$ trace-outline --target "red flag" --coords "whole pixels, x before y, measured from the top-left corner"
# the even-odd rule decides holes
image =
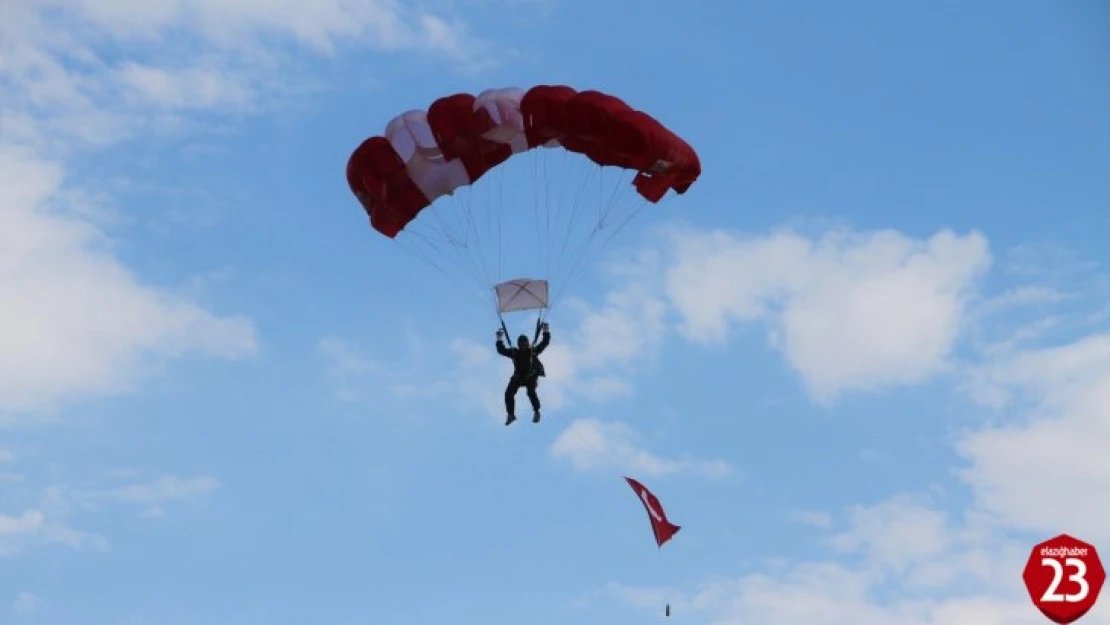
[[[679,531],[680,527],[669,522],[660,501],[644,486],[634,478],[624,477],[640,499],[648,514],[657,544],[660,547],[669,540]]]

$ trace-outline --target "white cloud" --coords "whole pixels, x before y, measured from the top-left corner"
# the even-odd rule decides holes
[[[964,433],[957,447],[970,464],[961,472],[977,496],[977,508],[1010,525],[1032,531],[1051,532],[1063,527],[1094,542],[1110,543],[1110,502],[1100,494],[1110,492],[1110,467],[1106,461],[1110,440],[1110,334],[1092,335],[1060,347],[1016,352],[978,370],[972,389],[975,396],[1010,415],[1007,422]]]
[[[255,348],[254,330],[248,319],[218,317],[170,291],[144,285],[112,255],[107,237],[89,222],[69,214],[56,205],[62,174],[56,167],[0,145],[0,283],[4,284],[0,297],[0,415],[51,408],[57,401],[129,391],[164,359],[194,353],[206,356],[233,358],[251,354]]]
[[[336,337],[327,337],[318,341],[317,350],[327,363],[327,373],[335,389],[337,399],[344,401],[355,401],[369,399],[368,391],[374,388],[374,375],[383,371],[380,364],[365,358],[342,340]]]
[[[730,322],[766,320],[773,326],[772,338],[817,400],[830,401],[847,391],[868,391],[896,385],[918,383],[944,370],[965,319],[965,311],[977,279],[990,267],[990,255],[985,238],[974,232],[963,237],[943,230],[926,240],[916,240],[894,231],[855,233],[832,231],[812,240],[790,232],[759,238],[740,238],[721,232],[680,234],[674,237],[676,248],[674,265],[667,271],[668,292],[683,319],[682,330],[688,338],[705,343],[725,340]]]
[[[0,464],[9,464],[14,462],[15,458],[13,454],[8,450],[4,449],[0,449]]]
[[[224,71],[215,67],[193,67],[179,68],[172,70],[128,61],[115,71],[116,80],[127,95],[135,100],[135,104],[166,108],[203,109],[227,107],[232,108],[241,108],[249,105],[253,95],[247,87],[229,78]]]
[[[17,596],[12,605],[12,609],[17,613],[22,614],[27,614],[33,612],[43,605],[42,599],[36,595],[22,590]]]
[[[156,519],[168,516],[168,512],[161,506],[154,505],[144,508],[140,513],[140,517]]]
[[[872,558],[886,564],[899,568],[907,562],[940,553],[947,547],[948,533],[945,515],[925,505],[901,498],[897,498],[874,507],[856,506],[848,511],[852,529],[834,537],[833,544],[839,548],[848,551],[866,550]]]
[[[165,476],[149,483],[134,484],[90,493],[92,497],[112,499],[125,502],[150,504],[196,497],[210,494],[220,488],[220,482],[213,477],[204,475],[187,478],[181,478],[174,476]]]
[[[0,69],[0,101],[7,103],[1,113],[14,132],[4,140],[47,141],[58,138],[104,144],[149,130],[149,122],[178,123],[181,119],[163,116],[168,111],[206,108],[247,109],[263,101],[278,102],[283,99],[270,97],[312,77],[300,72],[301,82],[290,77],[300,70],[289,50],[308,51],[324,57],[342,48],[366,47],[387,52],[427,53],[447,59],[456,67],[473,70],[489,67],[499,59],[491,43],[471,33],[466,23],[417,9],[395,0],[319,0],[306,12],[302,3],[285,0],[255,0],[231,2],[212,0],[169,0],[162,2],[59,0],[8,0],[3,6],[0,34],[6,45]]]
[[[819,528],[828,528],[832,526],[833,520],[830,514],[822,511],[813,511],[804,510],[790,512],[787,516],[792,522]]]
[[[18,535],[30,533],[35,531],[43,525],[44,516],[39,510],[25,511],[21,516],[14,516],[0,515],[0,535]]]
[[[165,505],[174,502],[197,500],[209,495],[221,487],[220,482],[211,476],[199,475],[187,478],[166,476],[146,482],[140,482],[96,490],[80,490],[58,486],[52,486],[41,491],[36,505],[27,507],[19,512],[6,514],[0,510],[0,556],[16,554],[30,547],[45,545],[61,545],[74,549],[104,550],[108,548],[108,541],[104,537],[72,527],[70,519],[78,514],[100,509],[103,504],[122,505],[131,504],[139,507],[139,515],[145,517],[166,517]]]
[[[40,544],[59,544],[75,549],[91,548],[96,549],[104,549],[108,544],[102,537],[74,529],[40,509],[29,509],[14,515],[0,513],[0,556],[12,555],[21,551],[29,545]]]
[[[209,475],[200,475],[188,478],[182,478],[175,476],[164,476],[152,481],[98,490],[89,490],[78,493],[76,497],[80,501],[91,503],[108,501],[129,504],[135,504],[140,506],[139,516],[145,518],[163,518],[169,515],[165,505],[173,501],[197,500],[212,494],[222,486],[218,480]]]
[[[733,468],[723,460],[697,460],[689,458],[670,459],[659,456],[643,448],[639,442],[639,437],[631,427],[621,422],[603,422],[592,419],[577,419],[569,424],[551,445],[550,452],[553,458],[567,462],[576,470],[585,471],[609,468],[635,476],[658,476],[684,474],[710,478],[723,478],[733,473]]]

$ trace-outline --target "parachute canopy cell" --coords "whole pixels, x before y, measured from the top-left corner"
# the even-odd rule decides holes
[[[670,190],[683,195],[702,173],[699,158],[691,146],[653,117],[634,109],[617,97],[595,90],[579,91],[563,85],[539,85],[526,90],[514,88],[490,89],[476,96],[462,92],[435,100],[426,111],[410,110],[389,121],[382,135],[368,138],[355,149],[348,160],[347,179],[350,188],[370,218],[373,229],[393,239],[427,206],[462,186],[471,184],[514,155],[539,147],[563,149],[584,155],[599,166],[613,166],[637,172],[632,184],[642,197],[655,204]]]
[[[497,284],[494,288],[497,298],[498,312],[503,313],[517,311],[544,309],[548,307],[548,280],[522,279],[511,280]]]

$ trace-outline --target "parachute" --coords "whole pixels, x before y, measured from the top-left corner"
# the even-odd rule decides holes
[[[658,204],[670,190],[683,195],[701,175],[699,156],[688,143],[647,113],[634,109],[616,96],[593,90],[579,91],[564,85],[538,85],[526,90],[515,88],[489,89],[478,94],[458,93],[435,100],[426,110],[409,110],[388,121],[382,135],[367,138],[350,154],[346,174],[350,189],[367,214],[372,228],[389,239],[410,244],[413,254],[451,275],[438,260],[448,257],[469,274],[492,300],[498,313],[526,310],[550,310],[557,291],[578,274],[590,252],[609,241],[638,211],[620,220],[613,213],[621,187],[614,190],[607,201],[603,183],[607,172],[632,173],[631,183],[640,204]],[[532,176],[519,175],[510,181],[534,190],[533,217],[528,217],[524,200],[505,201],[503,189],[485,181],[525,156],[540,153],[543,169],[535,162]],[[547,155],[553,151],[577,155],[593,171],[553,183]],[[521,230],[509,234],[507,241],[521,245],[530,224],[538,240],[509,253],[516,277],[505,282],[499,274],[505,258],[505,226],[514,219],[524,219]],[[594,203],[583,199],[594,175],[600,179],[595,212],[582,206]],[[559,203],[573,194],[573,214],[562,220]],[[459,200],[453,210],[439,208],[448,196]],[[483,185],[488,201],[470,202]],[[536,261],[530,273],[523,271],[524,261]],[[496,273],[490,250],[496,248]],[[597,235],[610,229],[608,239]],[[468,190],[471,197],[458,197]]]

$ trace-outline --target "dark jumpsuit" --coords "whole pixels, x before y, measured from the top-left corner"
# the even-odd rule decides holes
[[[542,362],[537,358],[550,343],[550,332],[545,330],[542,334],[542,339],[532,347],[522,350],[516,347],[506,347],[500,338],[497,342],[496,346],[498,353],[513,360],[514,372],[507,385],[504,398],[507,414],[515,417],[515,397],[521,386],[525,387],[532,408],[537,412],[540,408],[540,402],[536,391],[538,382],[538,377],[546,375]]]

